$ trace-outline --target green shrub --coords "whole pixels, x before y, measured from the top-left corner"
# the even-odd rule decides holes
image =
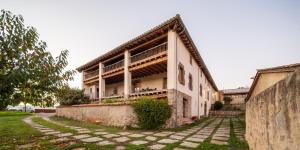
[[[216,101],[214,104],[214,108],[215,110],[219,110],[223,108],[223,103],[219,101]]]
[[[233,99],[231,97],[225,96],[223,99],[225,103],[226,104],[230,104],[230,103]]]
[[[85,104],[90,103],[89,98],[84,95],[83,90],[78,89],[74,88],[67,87],[63,87],[57,92],[56,97],[58,101],[61,105],[68,105]]]
[[[136,112],[138,120],[138,124],[141,128],[146,129],[156,129],[160,128],[166,123],[167,119],[171,117],[172,110],[170,106],[168,104],[167,100],[159,100],[151,98],[139,98],[134,104],[133,102],[134,111]]]
[[[105,103],[113,103],[118,102],[118,100],[113,98],[106,98],[108,99],[103,99],[102,102]]]

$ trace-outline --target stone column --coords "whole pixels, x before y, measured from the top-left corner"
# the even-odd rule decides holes
[[[177,67],[176,52],[177,48],[176,41],[176,32],[172,31],[174,30],[169,30],[168,33],[168,42],[167,51],[168,55],[167,65],[167,83],[168,95],[167,93],[168,99],[168,103],[172,108],[172,115],[168,122],[168,127],[173,128],[177,126],[177,118],[178,114],[177,110],[178,104],[178,100],[176,88],[177,74],[177,70],[176,72],[178,65]]]
[[[175,95],[174,91],[171,92],[171,90],[174,90],[176,89],[176,83],[177,77],[176,79],[177,74],[176,69],[177,65],[176,64],[176,32],[175,32],[172,30],[171,29],[168,33],[168,46],[167,51],[168,55],[167,66],[167,88],[172,94],[168,94],[169,104],[174,104],[173,101],[173,100],[175,96],[174,93]]]
[[[124,66],[124,98],[127,99],[129,98],[129,94],[131,93],[131,72],[129,72],[129,67],[131,60],[130,56],[130,52],[127,50],[125,51]]]
[[[104,66],[103,63],[99,63],[99,101],[101,101],[101,97],[102,99],[105,95],[105,79],[102,78],[103,70]]]

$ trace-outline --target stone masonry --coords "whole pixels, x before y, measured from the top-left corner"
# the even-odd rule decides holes
[[[280,81],[273,86],[269,88],[252,98],[247,101],[246,106],[246,139],[249,143],[250,149],[257,150],[285,150],[300,149],[300,70],[297,71],[288,76],[283,80]]]

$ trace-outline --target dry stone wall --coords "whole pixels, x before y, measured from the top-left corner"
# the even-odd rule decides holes
[[[298,70],[291,74],[273,86],[267,89],[256,96],[250,99],[246,104],[246,139],[251,149],[256,150],[293,150],[300,149],[300,70]]]
[[[123,104],[121,105],[82,105],[74,106],[58,107],[56,111],[56,115],[65,117],[70,118],[75,120],[92,122],[110,126],[136,126],[137,122],[137,118],[132,106],[131,106],[127,104]]]

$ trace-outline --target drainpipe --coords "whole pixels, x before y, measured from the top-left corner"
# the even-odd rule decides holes
[[[176,70],[176,74],[175,72],[176,76],[175,74],[176,84],[176,95],[175,93],[176,97],[176,106],[175,110],[176,114],[175,117],[176,115],[175,119],[175,123],[176,121],[175,127],[177,127],[177,111],[178,113],[177,109],[178,103],[177,105],[178,101],[177,98],[178,92],[177,88],[178,89],[177,85],[178,87],[178,81],[177,77],[178,67],[177,68],[178,62],[177,47],[177,36],[176,34],[175,41],[175,47],[176,61],[175,60],[176,64],[175,63]]]
[[[199,79],[200,81],[199,76],[199,69],[197,69],[198,71],[198,77],[197,75],[198,79],[198,84],[197,85],[198,89],[197,93],[198,103],[198,118],[200,118],[199,113],[199,89],[200,91],[199,86]]]

